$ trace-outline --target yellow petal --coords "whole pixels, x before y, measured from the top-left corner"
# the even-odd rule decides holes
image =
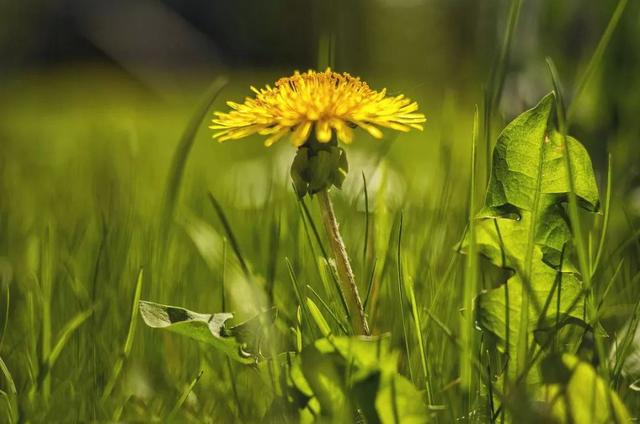
[[[357,125],[365,130],[371,135],[375,138],[380,139],[384,136],[383,135],[382,131],[373,125],[358,121],[359,122],[356,122]]]
[[[316,122],[316,135],[318,142],[325,143],[330,141],[332,136],[332,132],[328,122],[329,121],[323,120]]]
[[[285,129],[286,130],[282,130],[279,132],[275,133],[269,137],[265,140],[264,144],[268,147],[272,145],[285,135],[288,131]]]
[[[336,131],[338,139],[344,143],[349,144],[353,141],[353,132],[351,128],[342,120],[335,119],[331,121],[331,125]]]
[[[409,127],[405,125],[394,122],[379,122],[378,124],[385,127],[399,131],[406,132],[410,130],[410,127]]]
[[[305,121],[296,127],[291,136],[291,142],[294,146],[298,147],[305,143],[309,135],[312,124],[313,123],[309,121]]]

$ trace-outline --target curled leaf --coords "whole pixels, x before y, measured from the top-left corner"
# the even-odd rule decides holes
[[[241,363],[250,364],[257,362],[260,356],[260,339],[263,325],[270,325],[275,318],[275,309],[260,314],[240,324],[233,326],[227,326],[226,322],[235,316],[231,313],[204,314],[195,312],[182,308],[145,301],[140,301],[140,312],[144,321],[149,327],[167,330],[199,341],[225,353],[233,359]]]

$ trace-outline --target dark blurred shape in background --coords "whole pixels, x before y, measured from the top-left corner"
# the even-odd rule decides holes
[[[311,0],[185,0],[62,0],[58,1],[23,0],[3,2],[0,11],[0,76],[64,65],[99,64],[120,68],[138,78],[153,79],[195,69],[205,72],[230,68],[304,69],[317,65],[319,39],[332,39],[336,68],[354,71],[364,70],[434,81],[441,87],[471,82],[475,90],[485,80],[497,52],[506,17],[508,1],[434,0],[317,1]],[[543,1],[524,2],[514,44],[509,89],[530,101],[540,93],[527,93],[527,87],[517,87],[518,76],[526,74],[529,85],[547,77],[541,71],[545,56],[553,56],[566,80],[571,79],[589,56],[604,29],[616,2],[611,0],[585,5],[581,0],[568,0],[563,2]],[[637,2],[632,2],[608,52],[613,71],[623,69],[627,72],[637,68],[638,13]]]
[[[272,66],[287,63],[298,63],[308,66],[313,65],[315,44],[313,15],[314,3],[307,1],[285,0],[196,1],[116,0],[107,2],[99,0],[70,0],[54,2],[30,0],[22,2],[5,2],[0,20],[2,28],[2,60],[5,65],[5,71],[81,62],[134,63],[160,67],[180,67],[207,66],[220,61],[239,66]]]

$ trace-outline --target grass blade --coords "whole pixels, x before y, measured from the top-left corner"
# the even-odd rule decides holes
[[[594,301],[593,288],[591,282],[591,271],[588,261],[588,254],[585,242],[583,237],[580,217],[578,211],[578,200],[575,191],[572,166],[571,164],[570,149],[566,148],[564,158],[564,165],[566,169],[567,181],[569,189],[568,198],[568,212],[578,260],[579,269],[583,279],[584,288],[586,291],[586,296],[585,303],[590,323],[593,328],[598,328],[598,316]],[[565,108],[563,100],[562,91],[556,68],[551,58],[547,57],[546,61],[552,80],[556,94],[556,111],[558,119],[559,130],[564,140],[564,145],[567,146],[567,122],[565,118]],[[596,350],[598,357],[605,358],[605,350],[600,337],[594,333],[594,338]],[[603,364],[599,364],[598,368],[601,372],[602,377],[608,382],[609,380],[609,367]]]
[[[3,359],[0,356],[0,369],[8,387],[8,394],[11,395],[16,395],[17,391],[15,383],[13,378],[10,372]]]
[[[368,242],[369,236],[369,201],[367,185],[366,177],[363,171],[362,173],[363,185],[365,208],[365,228],[363,249],[363,253],[362,266],[363,270],[366,269],[367,259]]]
[[[289,259],[285,257],[285,261],[287,266],[294,291],[299,306],[302,310],[302,314],[309,328],[312,329],[311,323],[312,321],[309,315],[306,305],[303,300],[302,294],[300,291],[299,285],[292,265]]]
[[[344,334],[349,334],[347,327],[344,323],[341,322],[334,312],[329,306],[322,298],[310,285],[306,285],[306,288],[315,296],[326,311],[329,315],[336,323]]]
[[[139,303],[142,289],[143,273],[143,269],[139,270],[137,278],[132,301],[128,331],[122,350],[115,364],[112,372],[103,392],[101,399],[102,402],[106,401],[112,392],[115,385],[122,370],[124,363],[128,359],[133,343],[139,310]]]
[[[512,0],[509,8],[508,15],[507,24],[503,38],[501,48],[495,64],[492,70],[491,85],[491,105],[493,110],[498,107],[501,98],[506,77],[507,66],[509,59],[511,47],[520,12],[522,0]]]
[[[5,402],[7,410],[7,423],[12,424],[15,422],[14,413],[12,404],[11,400],[9,396],[5,391],[1,390],[0,391],[0,396]]]
[[[171,165],[168,173],[164,197],[164,207],[161,220],[161,231],[164,231],[173,217],[176,205],[179,200],[180,189],[189,154],[195,141],[195,137],[207,113],[227,82],[226,78],[220,77],[215,80],[210,86],[201,104],[198,108],[185,129],[174,153]]]
[[[318,327],[323,337],[330,338],[332,334],[331,328],[326,321],[321,312],[317,306],[311,298],[306,298],[306,304],[309,311],[315,323]]]
[[[402,326],[406,357],[407,365],[411,381],[415,383],[415,381],[411,365],[411,353],[409,344],[409,340],[406,322],[405,321],[405,314],[404,305],[405,299],[404,295],[405,287],[402,266],[401,245],[402,241],[403,219],[403,215],[401,212],[398,232],[397,251],[397,276],[398,298]]]
[[[7,409],[8,420],[9,424],[15,422],[15,415],[14,408],[18,408],[16,404],[16,398],[17,392],[14,380],[5,363],[3,359],[0,356],[0,370],[3,376],[8,387],[8,394],[5,390],[0,390],[0,396],[5,400]]]
[[[51,354],[51,330],[52,326],[51,313],[52,311],[51,304],[53,289],[53,274],[51,229],[47,227],[41,244],[40,259],[40,276],[39,280],[41,293],[41,305],[42,309],[41,314],[41,362]],[[41,384],[42,392],[44,400],[47,401],[50,395],[51,384],[47,374]]]
[[[175,417],[191,392],[192,392],[195,386],[198,382],[202,376],[204,372],[202,369],[198,374],[186,388],[178,399],[176,403],[171,411],[167,417],[167,421],[171,422]]]
[[[4,282],[0,281],[3,287],[2,288],[5,293],[5,305],[3,317],[2,327],[0,331],[0,350],[1,350],[4,340],[9,320],[9,314],[11,303],[10,299],[11,291],[8,282]]]
[[[610,212],[612,188],[612,155],[608,154],[608,165],[606,189],[604,208],[603,227],[600,236],[596,255],[591,267],[591,277],[593,278],[594,275],[600,262],[608,230],[610,218]]]
[[[612,276],[609,280],[602,294],[598,303],[597,310],[598,314],[602,307],[605,300],[610,290],[621,271],[624,260],[620,260],[620,261],[614,272]]]
[[[227,311],[226,290],[226,274],[227,252],[227,242],[226,238],[223,238],[222,243],[222,259],[221,282],[221,288],[220,292],[221,296],[221,311],[225,312]],[[227,370],[229,374],[233,395],[237,410],[238,415],[242,420],[243,414],[243,410],[240,402],[234,369],[230,358],[225,355]]]
[[[574,92],[573,99],[567,113],[567,124],[570,123],[575,113],[575,109],[579,99],[588,83],[595,70],[599,65],[608,45],[612,35],[615,30],[626,7],[627,0],[619,0],[619,1],[614,11],[602,36],[599,41],[595,50],[589,61],[588,65],[578,79]]]
[[[413,319],[414,319],[414,326],[417,342],[418,340],[421,364],[423,373],[423,377],[425,381],[425,386],[427,397],[427,401],[429,405],[433,405],[433,398],[430,377],[430,373],[428,367],[424,343],[422,335],[422,327],[415,296],[414,288],[411,280],[407,285],[407,289],[411,306]]]
[[[239,245],[228,220],[225,214],[223,209],[220,204],[210,191],[209,193],[209,198],[212,205],[226,233],[230,243],[235,255],[246,278],[249,279],[251,274],[242,254]]]
[[[373,264],[368,281],[367,290],[363,306],[364,309],[367,310],[367,306],[369,302],[374,283],[377,263],[377,259],[378,258],[374,257],[373,262]]]
[[[269,241],[269,255],[267,256],[266,273],[266,284],[267,292],[271,305],[274,302],[273,293],[278,264],[280,243],[281,223],[281,216],[278,214],[276,218],[276,212],[274,212],[272,220]]]
[[[522,0],[512,0],[508,12],[507,25],[503,36],[501,48],[492,68],[490,77],[488,87],[485,91],[483,124],[484,122],[484,139],[486,150],[486,161],[487,181],[490,175],[492,143],[491,142],[491,123],[495,110],[498,108],[502,95],[510,53],[511,46],[518,20]]]
[[[468,205],[468,230],[469,244],[468,253],[466,257],[464,295],[464,307],[466,318],[461,320],[461,342],[464,350],[463,357],[466,357],[472,354],[475,329],[473,315],[473,300],[478,293],[477,282],[478,267],[477,266],[477,253],[475,237],[475,194],[476,154],[476,149],[478,133],[479,117],[478,107],[476,106],[474,114],[474,119],[472,131],[470,167],[470,183]],[[460,361],[460,367],[461,385],[463,389],[467,390],[471,387],[472,379],[471,367],[468,361]]]
[[[40,387],[44,381],[50,374],[53,367],[57,361],[61,353],[71,337],[74,333],[94,312],[93,308],[92,308],[79,313],[70,320],[67,323],[62,329],[59,334],[57,341],[48,357],[47,357],[40,370],[37,382],[37,386]]]

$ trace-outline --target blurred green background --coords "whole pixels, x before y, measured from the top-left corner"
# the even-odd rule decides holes
[[[0,4],[0,281],[2,285],[0,354],[16,384],[18,396],[6,402],[14,415],[30,416],[34,421],[104,419],[116,411],[129,420],[165,417],[186,384],[203,368],[206,374],[183,408],[184,420],[217,422],[235,415],[229,392],[227,368],[219,366],[221,357],[189,342],[139,327],[132,353],[108,402],[100,400],[125,338],[136,275],[144,266],[143,298],[206,312],[220,311],[222,228],[206,196],[209,191],[220,201],[259,282],[257,292],[231,294],[232,309],[245,316],[273,299],[281,314],[283,329],[296,317],[285,256],[305,283],[322,288],[288,178],[288,169],[295,152],[284,140],[266,150],[259,137],[222,144],[212,141],[206,120],[202,122],[187,163],[175,220],[166,230],[168,241],[157,235],[171,160],[181,136],[213,81],[221,77],[229,80],[211,110],[224,110],[226,100],[240,101],[250,93],[248,86],[272,84],[278,77],[326,64],[330,55],[335,69],[359,76],[376,89],[386,88],[417,100],[428,121],[423,132],[387,136],[381,143],[360,131],[348,151],[351,169],[343,190],[336,195],[347,247],[353,252],[362,250],[364,205],[362,174],[367,177],[371,209],[375,215],[376,273],[383,299],[371,318],[376,332],[393,331],[400,346],[400,324],[384,291],[396,268],[386,248],[396,238],[400,211],[404,214],[406,262],[421,302],[456,329],[459,275],[448,270],[460,266],[453,249],[467,223],[472,119],[476,104],[482,112],[483,94],[500,49],[510,3],[506,1],[438,0],[313,1],[309,0],[67,1],[23,0]],[[611,331],[621,327],[640,291],[635,277],[640,267],[640,245],[636,236],[640,222],[640,3],[631,0],[578,105],[571,131],[589,150],[600,186],[604,188],[609,152],[613,163],[612,219],[601,280],[609,278],[617,264],[611,258],[624,256],[623,277],[615,283],[608,316]],[[614,1],[524,1],[515,31],[502,96],[492,127],[491,143],[504,124],[553,89],[544,59],[551,56],[558,68],[567,104],[618,2]],[[49,393],[28,394],[61,330],[71,317],[90,308],[94,314],[71,336],[51,373]],[[455,378],[458,367],[441,334],[427,330],[428,344],[442,387]],[[239,371],[247,408],[259,387],[250,373]],[[486,174],[485,144],[479,148],[478,198],[484,191]],[[369,275],[373,260],[353,253],[356,274]],[[440,396],[454,418],[462,410],[454,394]],[[9,394],[6,374],[0,387]]]

